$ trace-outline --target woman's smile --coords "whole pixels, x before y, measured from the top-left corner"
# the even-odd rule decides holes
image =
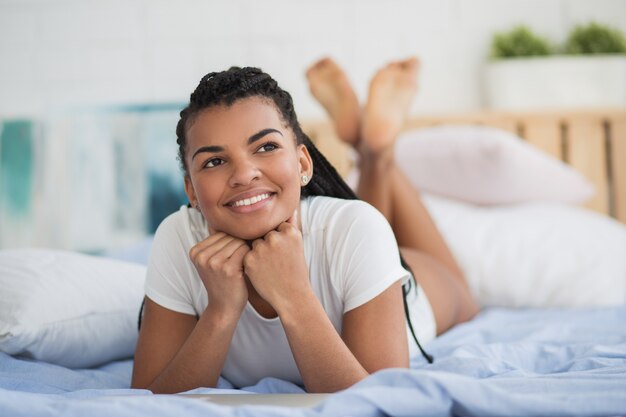
[[[264,208],[269,204],[275,193],[269,192],[264,192],[258,193],[254,192],[252,193],[248,193],[252,196],[246,197],[242,196],[235,200],[226,204],[226,206],[236,213],[249,213]]]

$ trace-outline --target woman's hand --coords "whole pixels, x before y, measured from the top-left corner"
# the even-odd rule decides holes
[[[280,314],[280,308],[286,303],[299,301],[310,292],[310,287],[307,267],[304,255],[304,249],[302,235],[298,223],[297,210],[291,218],[279,225],[277,229],[269,232],[262,238],[255,240],[252,244],[252,250],[245,255],[243,263],[246,274],[259,295],[265,300]]]
[[[250,250],[245,241],[233,237],[222,232],[212,232],[210,236],[190,249],[190,258],[197,270],[208,294],[209,306],[217,311],[239,315],[247,303],[248,293],[244,277],[243,262],[244,257]]]

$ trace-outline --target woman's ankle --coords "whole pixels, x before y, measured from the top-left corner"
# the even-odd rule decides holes
[[[367,171],[382,172],[389,172],[395,165],[395,156],[394,147],[389,147],[373,151],[368,148],[366,141],[361,140],[355,148],[358,154],[357,166],[361,172]]]

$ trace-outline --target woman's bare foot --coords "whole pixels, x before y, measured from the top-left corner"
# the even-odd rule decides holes
[[[402,127],[417,89],[417,77],[419,65],[417,58],[413,57],[402,61],[392,62],[377,72],[370,84],[368,101],[364,111],[363,120],[361,128],[362,143],[359,149],[360,153],[379,154],[388,149],[392,148],[394,142]]]
[[[346,75],[340,67],[331,58],[324,58],[311,66],[306,73],[311,93],[324,108],[327,112],[333,121],[338,135],[341,140],[355,146],[359,139],[360,115],[360,108],[356,94],[352,88]]]

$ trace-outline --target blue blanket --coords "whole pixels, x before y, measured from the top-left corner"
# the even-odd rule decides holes
[[[45,363],[16,358],[0,353],[0,416],[30,416],[61,415],[70,417],[97,416],[240,416],[244,415],[265,416],[344,416],[414,415],[435,416],[459,415],[476,416],[560,416],[626,415],[626,306],[612,308],[527,310],[487,309],[471,322],[456,327],[426,347],[436,358],[432,365],[416,357],[410,370],[392,369],[375,373],[349,389],[333,395],[313,409],[298,409],[264,406],[229,407],[177,396],[158,396],[144,390],[128,389],[133,361],[113,362],[97,369],[73,370]],[[303,392],[301,388],[285,381],[268,378],[242,390],[233,390],[227,381],[222,380],[219,389],[197,389],[189,393]]]

